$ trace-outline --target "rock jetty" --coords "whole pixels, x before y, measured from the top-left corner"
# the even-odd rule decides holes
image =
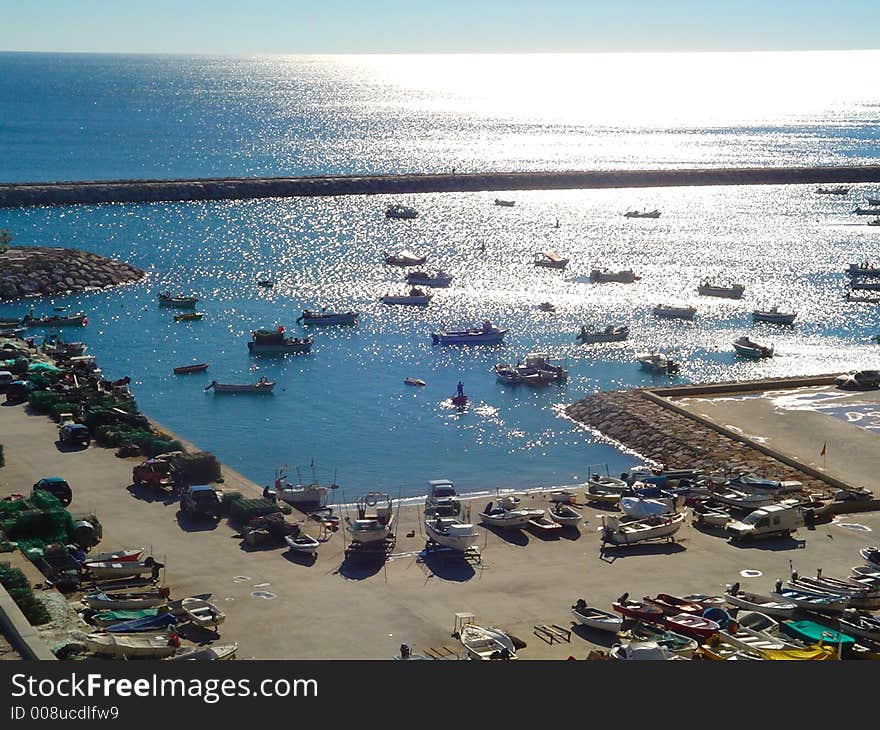
[[[62,295],[106,288],[140,280],[146,273],[133,266],[85,251],[66,248],[36,247],[13,247],[0,254],[0,300],[13,300],[30,297]]]

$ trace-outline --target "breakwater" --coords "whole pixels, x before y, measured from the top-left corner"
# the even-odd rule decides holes
[[[132,203],[355,195],[532,190],[631,188],[726,185],[833,184],[880,183],[880,165],[855,165],[849,166],[718,168],[571,171],[563,172],[522,172],[423,174],[249,178],[219,178],[164,180],[121,180],[0,184],[0,207],[20,207],[115,203]]]

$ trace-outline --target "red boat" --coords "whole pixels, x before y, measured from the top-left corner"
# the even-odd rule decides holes
[[[662,622],[663,618],[663,611],[658,607],[643,602],[631,601],[628,600],[628,594],[625,593],[616,601],[612,604],[613,610],[628,618],[650,622]]]
[[[708,638],[717,632],[720,628],[719,624],[714,621],[698,616],[686,613],[681,613],[673,616],[669,616],[664,619],[664,625],[671,630],[702,641]]]
[[[647,596],[643,598],[644,601],[660,608],[666,615],[673,615],[681,613],[687,613],[697,615],[701,615],[704,609],[700,604],[677,597],[669,594],[659,593],[654,599]]]
[[[201,372],[205,371],[208,367],[208,363],[202,363],[193,365],[177,367],[173,369],[174,374],[187,374],[192,373]]]

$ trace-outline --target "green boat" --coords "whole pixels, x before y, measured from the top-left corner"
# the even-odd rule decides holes
[[[855,639],[851,636],[809,620],[801,620],[799,621],[785,621],[780,624],[780,629],[790,636],[810,644],[816,644],[823,643],[827,646],[836,646],[840,643],[844,650],[851,649],[855,643]]]
[[[165,608],[148,608],[137,610],[113,610],[96,613],[92,618],[96,625],[101,627],[121,622],[153,617],[166,612]]]

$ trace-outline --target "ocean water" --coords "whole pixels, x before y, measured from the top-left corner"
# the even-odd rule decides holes
[[[129,374],[141,409],[259,483],[269,483],[277,466],[315,464],[320,479],[338,481],[347,500],[377,487],[404,496],[424,493],[426,480],[448,476],[464,491],[572,484],[586,478],[589,466],[621,472],[638,461],[561,416],[563,406],[597,390],[663,383],[829,372],[878,365],[878,308],[844,301],[844,270],[849,262],[880,258],[880,230],[850,211],[878,189],[855,185],[847,198],[816,195],[811,185],[623,190],[442,194],[0,210],[0,228],[9,228],[17,244],[82,247],[147,269],[144,283],[34,304],[38,314],[59,305],[89,313],[89,326],[64,333],[86,341],[111,379]],[[231,59],[0,54],[0,180],[30,180],[412,171],[840,163],[876,161],[880,92],[880,53],[720,54],[645,56],[275,58]],[[300,311],[322,305],[361,311],[359,327],[317,329],[311,355],[253,358],[245,346],[252,328],[282,325],[295,334]],[[402,289],[404,270],[383,265],[381,253],[405,248],[421,252],[456,277],[425,309],[384,307],[378,297]],[[540,389],[498,384],[491,367],[537,350],[561,359],[571,374],[565,385]],[[511,330],[503,346],[470,348],[433,346],[429,333],[440,328],[475,324],[487,317]],[[172,310],[157,307],[156,293],[165,288],[193,290],[202,296],[203,322],[174,323]],[[583,347],[573,341],[581,324],[630,323],[630,341]],[[265,375],[279,383],[272,397],[220,396],[203,390],[210,381],[249,382]],[[682,373],[673,379],[648,376],[634,362],[635,353],[657,348],[683,360]],[[731,342],[743,333],[777,346],[775,358],[754,363],[736,358]],[[792,329],[751,324],[750,310],[775,304],[800,313]],[[706,277],[747,285],[742,301],[698,297],[695,287]],[[644,278],[632,285],[587,283],[592,267],[631,268]],[[655,320],[650,309],[658,302],[692,304],[699,309],[694,323]],[[572,259],[566,272],[537,269],[531,264],[534,251],[555,249]],[[415,206],[421,215],[413,221],[386,220],[383,209],[393,201]],[[209,361],[206,375],[172,376],[173,366]],[[472,404],[460,413],[447,403],[461,380]],[[627,208],[660,208],[658,220],[625,219]],[[23,313],[30,303],[0,304],[0,317]],[[406,376],[427,380],[424,389],[404,386]],[[492,205],[498,196],[517,200],[512,209]],[[545,299],[557,304],[556,315],[536,309]],[[255,285],[261,277],[277,281],[272,291]]]

